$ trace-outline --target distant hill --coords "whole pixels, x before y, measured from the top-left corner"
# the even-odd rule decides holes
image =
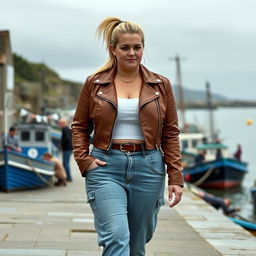
[[[207,101],[206,96],[206,91],[193,89],[185,88],[183,88],[184,94],[184,98],[185,102],[205,102]],[[228,98],[218,94],[212,93],[212,100],[213,102],[222,101],[229,101],[229,99]],[[177,103],[179,100],[179,95],[178,86],[175,86],[174,84],[173,89]]]
[[[42,113],[44,108],[62,108],[75,105],[81,88],[81,84],[74,82],[65,80],[59,77],[60,76],[56,72],[46,65],[42,63],[34,63],[30,62],[23,57],[17,54],[13,54],[15,73],[15,101],[18,107],[23,107],[36,113]]]
[[[75,106],[79,95],[82,84],[60,78],[56,72],[45,64],[41,63],[34,63],[17,54],[13,54],[15,71],[15,101],[18,107],[23,107],[35,113],[42,113],[44,108],[62,108]],[[206,91],[184,88],[184,97],[186,102],[206,102]],[[212,93],[213,101],[229,101],[229,99],[221,95]],[[176,100],[178,103],[179,99],[178,87],[174,86],[173,88]]]

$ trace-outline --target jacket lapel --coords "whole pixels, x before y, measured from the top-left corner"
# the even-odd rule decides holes
[[[99,78],[96,77],[94,82],[95,86],[96,84],[101,86],[97,93],[98,97],[99,97],[111,103],[117,108],[117,96],[114,84],[114,78],[116,73],[116,69],[115,67],[110,70],[107,71],[100,74]]]
[[[140,65],[140,71],[142,78],[142,84],[139,99],[139,108],[140,108],[145,104],[159,97],[159,93],[157,89],[159,87],[153,86],[162,82],[155,74],[151,72],[142,65]],[[114,84],[114,80],[116,73],[116,68],[115,65],[112,69],[102,73],[98,76],[96,75],[95,77],[94,84],[100,85],[100,88],[97,93],[98,97],[99,97],[111,103],[117,108],[117,96]]]
[[[142,65],[140,65],[140,70],[143,82],[142,83],[141,92],[140,90],[140,95],[139,108],[140,108],[145,104],[159,97],[160,94],[158,90],[156,89],[159,87],[153,86],[161,83],[161,81],[155,74],[151,72],[146,68]]]

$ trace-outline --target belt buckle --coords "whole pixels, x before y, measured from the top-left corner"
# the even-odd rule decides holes
[[[123,145],[132,145],[133,147],[134,148],[130,151],[135,151],[136,149],[136,145],[131,143],[123,143],[121,144],[120,145],[120,151],[125,152],[131,152],[127,150],[125,150],[123,149]]]
[[[123,144],[120,144],[120,151],[125,152],[127,151],[123,149]]]

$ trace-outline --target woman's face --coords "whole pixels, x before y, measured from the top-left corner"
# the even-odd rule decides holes
[[[118,38],[118,42],[115,47],[111,46],[111,50],[112,52],[116,57],[118,67],[122,69],[123,70],[131,70],[136,69],[139,65],[141,61],[143,55],[143,51],[144,49],[141,36],[137,33],[121,33]]]

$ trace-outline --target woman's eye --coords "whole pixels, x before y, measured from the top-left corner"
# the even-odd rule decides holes
[[[123,47],[120,49],[125,50],[129,50],[129,47]]]

